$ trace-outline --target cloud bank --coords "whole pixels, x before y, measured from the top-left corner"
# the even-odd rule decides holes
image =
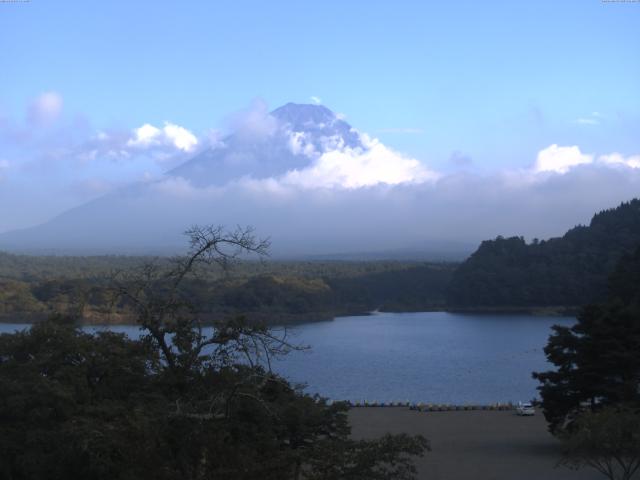
[[[52,130],[57,141],[41,136],[26,149],[10,149],[0,160],[0,213],[6,218],[17,214],[41,221],[93,198],[91,203],[68,212],[46,225],[38,237],[62,246],[70,230],[77,244],[107,247],[126,242],[144,247],[154,244],[182,245],[179,233],[194,223],[249,224],[273,239],[275,253],[285,255],[416,248],[430,240],[475,242],[501,234],[544,238],[560,234],[576,224],[588,222],[594,212],[637,196],[640,191],[640,155],[624,155],[616,151],[586,152],[578,145],[549,144],[533,152],[524,152],[511,168],[484,171],[459,169],[473,165],[471,153],[456,151],[448,161],[452,169],[438,170],[348,126],[344,118],[316,105],[310,115],[305,106],[271,114],[263,102],[255,102],[248,109],[228,117],[229,137],[199,137],[186,128],[167,121],[161,126],[148,122],[131,129],[92,129],[64,123],[63,100],[43,93],[28,108],[26,128]],[[187,173],[161,175],[164,168],[202,154],[202,162]],[[198,182],[206,171],[215,177],[224,164],[231,174],[217,183]],[[50,169],[46,177],[28,166],[38,163]],[[37,136],[20,137],[21,146]],[[9,230],[12,224],[0,225],[0,229]],[[74,135],[59,134],[73,128]]]
[[[388,185],[397,185],[409,183],[420,183],[437,179],[439,175],[425,168],[418,160],[404,156],[383,145],[379,140],[370,138],[366,135],[360,135],[364,147],[352,148],[347,147],[328,149],[323,153],[307,168],[289,171],[282,177],[276,180],[283,184],[305,188],[339,188],[354,189],[373,186],[381,184]],[[300,151],[299,146],[293,150]]]

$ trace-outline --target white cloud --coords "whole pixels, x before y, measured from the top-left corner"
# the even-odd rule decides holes
[[[56,121],[62,112],[63,102],[62,96],[58,93],[52,91],[43,93],[33,100],[29,106],[27,114],[27,119],[30,125],[48,125]]]
[[[134,130],[133,137],[127,141],[127,146],[132,147],[145,148],[159,146],[171,146],[179,150],[186,152],[193,151],[198,144],[198,139],[187,129],[178,125],[166,122],[163,128],[158,128],[150,124],[145,124]]]
[[[497,235],[545,238],[563,233],[576,224],[588,222],[595,211],[614,206],[637,195],[640,187],[640,169],[623,170],[595,162],[559,175],[540,175],[533,181],[514,183],[514,177],[497,172],[481,175],[466,172],[444,175],[435,181],[424,183],[379,184],[366,188],[305,188],[273,178],[263,180],[245,179],[217,188],[195,186],[183,178],[168,178],[158,184],[147,185],[150,190],[140,195],[140,203],[146,202],[149,210],[119,208],[118,221],[133,230],[129,237],[143,236],[161,221],[162,229],[180,232],[184,224],[210,222],[213,210],[216,223],[231,224],[238,221],[255,226],[257,231],[272,237],[275,253],[300,254],[389,249],[423,245],[430,239],[452,240],[477,242]],[[125,205],[128,199],[112,199]]]
[[[322,100],[319,97],[315,96],[311,96],[310,98],[311,102],[317,105],[318,105],[322,104]]]
[[[562,174],[566,173],[573,167],[580,165],[589,164],[593,162],[593,155],[587,154],[583,154],[580,150],[578,146],[560,146],[553,144],[539,152],[534,167],[534,171],[538,173],[543,172],[553,172]]]
[[[134,130],[134,137],[127,142],[127,145],[132,146],[139,146],[144,147],[149,146],[153,144],[157,144],[161,135],[161,131],[160,129],[149,124],[144,124],[144,125]]]
[[[618,153],[613,153],[606,155],[601,155],[598,159],[598,161],[608,165],[617,166],[624,166],[635,169],[640,168],[640,155],[633,155],[625,158],[624,156]]]
[[[311,157],[317,153],[313,144],[307,140],[305,132],[290,132],[289,135],[288,145],[293,154],[297,155],[302,154],[308,157]]]
[[[365,148],[341,148],[329,150],[322,154],[309,168],[290,170],[281,179],[282,184],[298,186],[305,188],[340,188],[351,189],[374,186],[379,184],[394,185],[410,183],[421,183],[438,178],[438,174],[425,168],[419,161],[402,155],[390,149],[376,139],[371,139],[365,135],[360,135]]]
[[[345,147],[345,143],[344,138],[340,135],[332,135],[330,136],[324,136],[320,138],[320,142],[322,151],[326,152],[343,149]]]
[[[166,136],[173,144],[177,148],[182,151],[189,152],[194,150],[198,143],[197,138],[189,131],[183,127],[169,123],[165,123],[163,130]]]

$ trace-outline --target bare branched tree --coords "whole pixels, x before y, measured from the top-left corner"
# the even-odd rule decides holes
[[[244,255],[252,255],[261,258],[267,256],[270,244],[268,239],[257,239],[252,228],[239,227],[230,232],[219,226],[195,226],[184,232],[190,242],[187,254],[173,258],[170,262],[150,261],[133,270],[117,272],[113,277],[114,297],[132,309],[137,321],[149,339],[157,346],[168,368],[191,368],[204,358],[222,365],[227,364],[241,356],[252,367],[257,362],[265,363],[269,371],[272,356],[284,354],[296,347],[288,341],[286,329],[279,331],[248,322],[243,317],[215,321],[211,326],[210,334],[205,336],[201,314],[189,299],[184,284],[187,279],[197,276],[208,268],[216,267],[226,271]]]

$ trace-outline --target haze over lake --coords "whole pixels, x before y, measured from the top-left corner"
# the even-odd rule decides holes
[[[537,382],[531,378],[531,372],[549,369],[543,351],[553,324],[569,326],[575,322],[574,318],[519,315],[456,314],[441,312],[422,312],[418,313],[380,313],[369,316],[339,317],[332,321],[305,324],[290,328],[289,334],[295,343],[310,345],[311,351],[295,352],[274,363],[273,369],[295,382],[307,382],[309,391],[337,400],[368,401],[403,401],[433,403],[487,403],[529,400],[537,395]],[[115,326],[110,328],[136,337],[139,330],[134,326]],[[25,326],[13,324],[0,324],[0,332],[8,332]]]

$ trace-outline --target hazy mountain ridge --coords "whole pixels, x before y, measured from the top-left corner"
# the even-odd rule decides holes
[[[249,177],[257,179],[280,175],[289,170],[309,166],[313,156],[327,148],[329,143],[361,148],[358,134],[345,122],[324,106],[289,103],[257,119],[223,139],[221,144],[206,149],[169,172],[160,180],[130,185],[67,211],[38,226],[7,232],[0,235],[0,248],[18,252],[67,254],[82,253],[175,253],[180,251],[184,244],[181,233],[194,223],[217,223],[221,224],[254,223],[246,220],[246,214],[224,215],[234,205],[221,207],[225,202],[222,194],[216,195],[215,189],[235,180]],[[206,198],[192,198],[198,194],[210,196]],[[269,231],[265,229],[261,233],[268,235]]]
[[[390,206],[385,192],[378,193],[370,188],[325,190],[320,192],[294,187],[291,192],[281,192],[280,179],[289,174],[299,174],[312,167],[319,158],[328,153],[337,154],[328,174],[333,175],[343,159],[348,160],[380,146],[364,137],[340,116],[322,105],[289,103],[271,112],[257,112],[214,146],[207,148],[167,173],[159,180],[133,184],[69,210],[38,226],[0,234],[0,249],[29,254],[85,255],[114,254],[173,254],[181,252],[185,243],[181,233],[194,224],[252,225],[260,235],[272,237],[272,254],[279,258],[309,258],[316,255],[340,259],[405,259],[460,260],[470,252],[469,244],[448,248],[445,241],[432,241],[415,233],[411,239],[392,234],[398,215],[375,217],[371,212]],[[308,213],[308,208],[319,210],[324,218]],[[396,158],[385,159],[393,164]],[[340,205],[345,199],[348,206]]]
[[[634,196],[640,175],[629,169],[592,165],[577,167],[570,174],[523,171],[514,176],[505,175],[485,177],[467,172],[443,174],[430,169],[419,160],[396,151],[350,126],[342,117],[322,105],[288,104],[269,113],[264,108],[250,111],[231,129],[232,133],[155,180],[134,183],[69,210],[38,226],[0,234],[0,249],[31,254],[176,254],[184,249],[183,231],[196,224],[253,226],[260,237],[271,237],[274,258],[300,259],[304,258],[462,260],[482,238],[493,238],[498,233],[555,236],[578,221],[586,221],[595,210]],[[583,190],[595,191],[605,181],[621,186],[584,199]]]

